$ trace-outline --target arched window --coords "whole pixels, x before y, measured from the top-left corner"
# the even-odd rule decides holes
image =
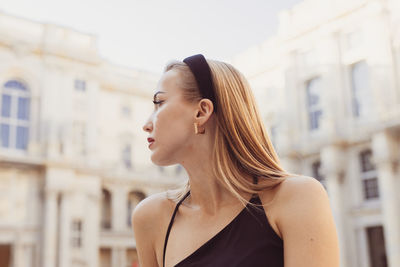
[[[325,176],[321,173],[321,161],[319,160],[315,161],[314,161],[311,166],[312,166],[312,176],[316,179],[323,185],[325,189],[327,189],[326,182],[327,184]]]
[[[379,197],[379,192],[378,177],[376,167],[373,160],[373,154],[371,149],[364,149],[359,154],[359,160],[362,184],[363,188],[364,198],[365,200],[378,199]]]
[[[127,216],[127,221],[129,228],[131,225],[131,215],[133,210],[139,202],[145,198],[146,197],[144,193],[135,191],[134,192],[130,192],[128,195]]]
[[[102,200],[101,205],[102,203],[101,216],[101,228],[104,229],[111,229],[111,194],[108,190],[104,189],[102,189]]]
[[[369,82],[368,66],[365,60],[359,62],[352,65],[351,70],[351,76],[353,99],[353,115],[356,117],[364,117],[369,114],[373,106],[373,100],[371,94],[371,90]]]
[[[123,148],[122,153],[122,158],[123,164],[126,169],[131,169],[132,167],[132,151],[131,146],[130,144],[126,144]]]
[[[17,80],[8,80],[3,86],[1,92],[1,106],[0,123],[1,139],[0,137],[1,147],[22,150],[26,150],[28,145],[29,137],[30,102],[30,92],[25,84]]]
[[[322,92],[321,79],[319,78],[315,78],[307,82],[306,88],[307,104],[307,108],[309,120],[309,128],[311,131],[316,130],[320,127],[320,122],[322,114],[323,114],[321,96]]]

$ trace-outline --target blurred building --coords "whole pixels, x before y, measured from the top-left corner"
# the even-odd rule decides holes
[[[400,267],[400,175],[399,171],[400,149],[400,0],[307,0],[280,14],[280,24],[277,34],[263,43],[251,48],[234,58],[233,62],[249,79],[260,105],[265,122],[285,168],[292,172],[313,176],[322,182],[329,194],[339,234],[341,253],[341,267]]]
[[[96,37],[59,26],[34,22],[5,14],[0,12],[0,89],[1,95],[0,110],[0,266],[27,267],[67,267],[71,266],[104,267],[134,267],[137,258],[130,217],[133,207],[147,195],[165,190],[178,182],[171,177],[182,177],[182,169],[175,166],[168,168],[155,168],[150,163],[146,136],[141,127],[152,111],[152,95],[158,77],[148,72],[116,66],[99,57]]]

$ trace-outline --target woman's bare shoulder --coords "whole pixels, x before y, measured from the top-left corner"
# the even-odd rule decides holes
[[[168,191],[159,193],[153,194],[142,200],[135,208],[132,213],[132,222],[137,225],[149,226],[151,225],[153,227],[155,223],[160,223],[165,215],[169,214],[173,208],[174,202],[168,198]]]
[[[325,189],[319,181],[312,177],[306,176],[292,176],[287,178],[278,186],[278,190],[276,192],[276,196],[283,205],[287,201],[296,199],[299,200],[305,200],[310,198],[321,197],[327,196]]]
[[[279,237],[283,238],[282,233],[282,226],[283,228],[282,220],[286,220],[286,215],[291,213],[300,208],[304,205],[308,205],[307,202],[312,197],[322,196],[325,194],[324,189],[320,183],[314,178],[306,176],[290,176],[283,181],[278,185],[274,187],[270,190],[266,190],[260,194],[260,198],[265,206],[265,210],[270,224]],[[318,190],[318,193],[312,193]]]
[[[300,233],[300,229],[310,229],[310,227],[316,228],[315,223],[320,227],[325,224],[330,224],[332,217],[329,198],[325,189],[321,183],[313,177],[305,176],[296,176],[288,178],[279,185],[279,189],[277,190],[275,199],[276,207],[275,221],[279,229],[283,239],[287,238],[289,236],[293,236],[293,232]]]
[[[308,195],[313,192],[318,191],[317,196],[326,193],[321,183],[314,178],[307,176],[299,176],[292,176],[288,177],[278,185],[269,190],[264,191],[261,195],[262,200],[264,200],[263,203],[270,203],[274,205],[280,206],[279,211],[286,206],[287,202],[292,200],[296,198],[304,199]]]
[[[166,229],[174,208],[175,206],[175,202],[167,197],[169,191],[151,195],[140,202],[135,208],[132,213],[132,226],[135,238],[139,260],[143,266],[160,266],[160,256],[159,251],[162,251],[161,244],[165,235]]]
[[[327,192],[320,182],[314,178],[306,176],[289,177],[280,185],[276,193],[276,222],[285,245],[285,266],[309,266],[310,262],[315,266],[339,266],[338,261],[338,244],[335,225]],[[313,258],[308,255],[313,255]]]

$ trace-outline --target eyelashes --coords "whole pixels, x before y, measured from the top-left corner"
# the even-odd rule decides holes
[[[163,103],[165,101],[153,101],[155,100],[151,101],[155,104],[153,105],[159,105]]]

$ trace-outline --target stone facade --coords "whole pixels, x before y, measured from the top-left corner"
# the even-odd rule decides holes
[[[130,224],[130,214],[135,205],[146,196],[172,187],[182,180],[184,173],[180,167],[156,168],[149,162],[150,155],[147,145],[146,134],[141,128],[153,108],[152,95],[158,78],[155,74],[114,65],[104,60],[99,56],[96,37],[70,29],[31,21],[0,13],[0,90],[1,94],[0,139],[0,266],[25,267],[63,267],[76,266],[101,267],[132,266],[137,260],[134,237]]]
[[[400,266],[400,175],[399,171],[400,149],[400,2],[393,0],[307,0],[280,14],[280,24],[277,34],[263,43],[253,47],[235,57],[232,61],[248,78],[259,102],[265,122],[285,168],[289,171],[312,176],[320,180],[327,190],[336,222],[340,241],[341,267],[363,267]]]
[[[151,97],[158,77],[154,74],[113,65],[99,57],[96,37],[58,26],[34,22],[0,13],[0,246],[0,267],[76,266],[101,267],[132,266],[137,259],[133,234],[130,228],[130,212],[139,201],[149,195],[175,186],[185,175],[180,167],[157,168],[150,164],[145,133],[140,129],[152,108]],[[259,103],[264,120],[286,170],[315,177],[323,183],[329,195],[340,239],[341,267],[363,267],[400,266],[400,212],[399,208],[400,110],[400,2],[396,0],[307,0],[280,14],[280,26],[275,36],[235,57],[232,62],[248,77]]]

